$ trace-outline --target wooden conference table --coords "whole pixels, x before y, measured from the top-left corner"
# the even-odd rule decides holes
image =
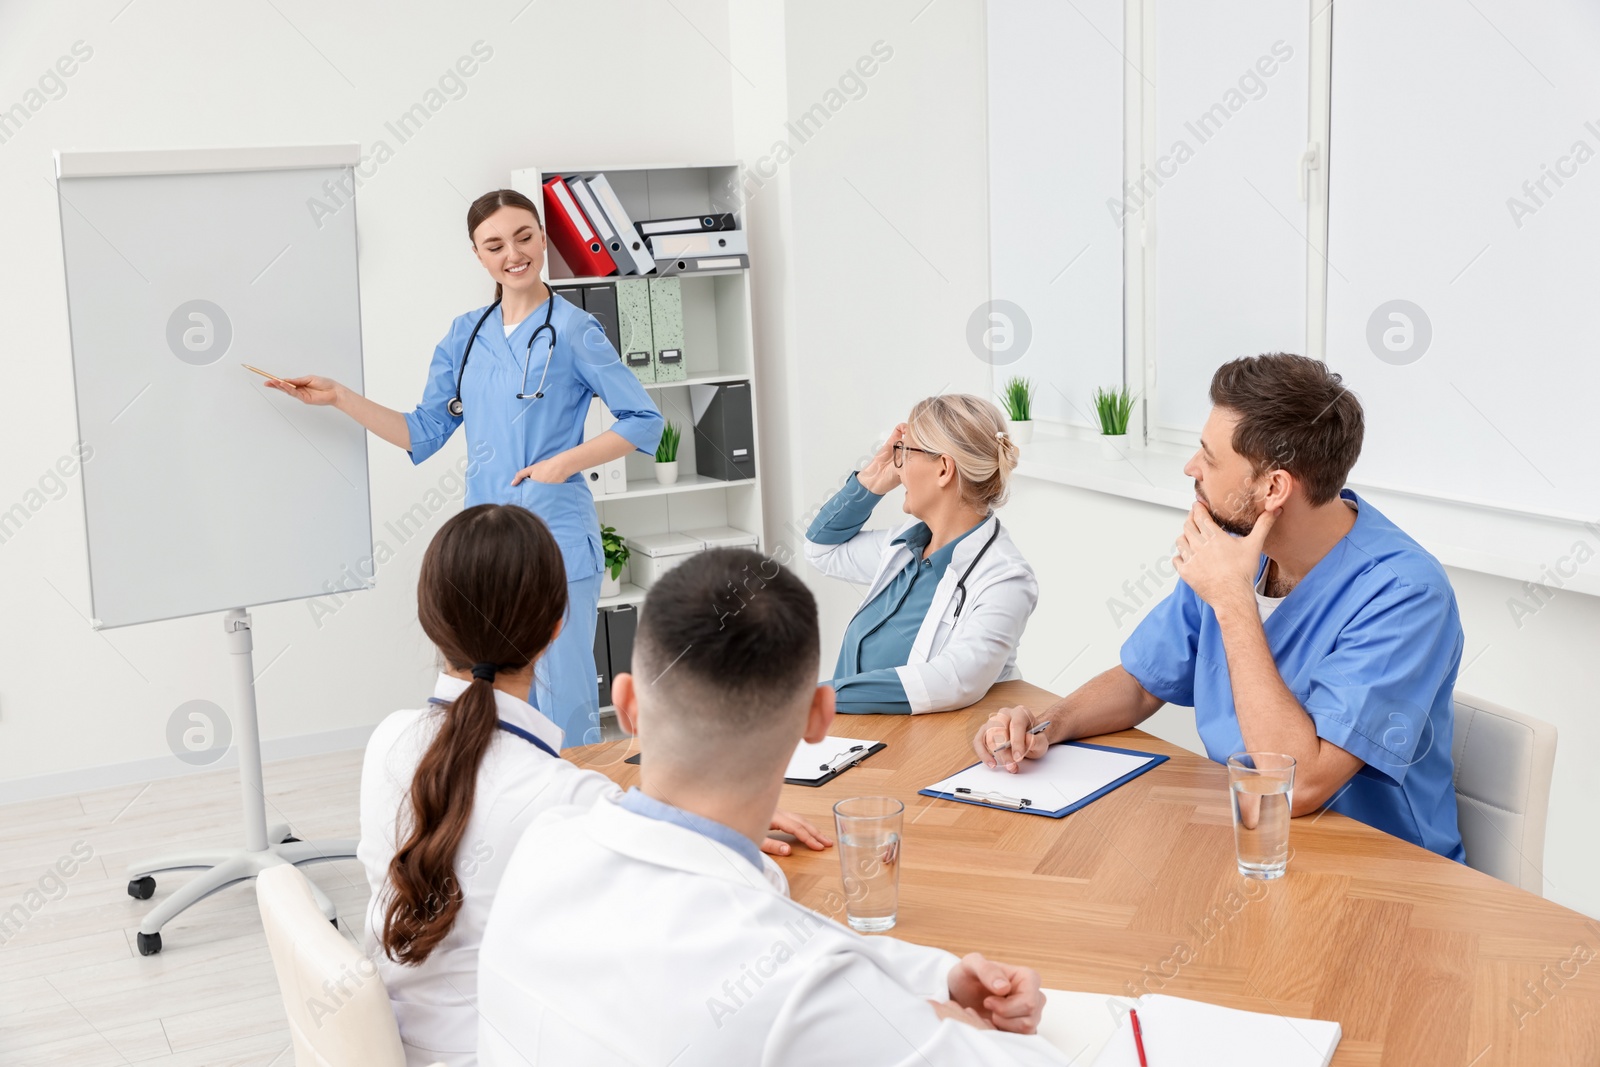
[[[897,937],[1035,967],[1047,987],[1113,994],[1162,992],[1250,1010],[1335,1020],[1344,1028],[1334,1067],[1530,1064],[1570,1067],[1600,1064],[1600,923],[1335,813],[1307,816],[1292,822],[1289,872],[1277,882],[1251,882],[1236,873],[1225,768],[1136,729],[1106,736],[1104,742],[1169,755],[1167,762],[1063,820],[1024,815],[922,797],[916,791],[975,761],[969,739],[993,709],[1011,704],[1048,705],[1053,695],[1024,682],[1006,682],[968,710],[925,716],[840,716],[832,733],[885,741],[889,747],[822,787],[785,786],[780,804],[833,834],[831,805],[846,796],[890,794],[906,804]],[[838,855],[799,847],[782,862],[795,899],[844,921]],[[602,771],[625,787],[637,784],[638,768],[622,761],[637,748],[632,739],[568,750],[572,762]]]

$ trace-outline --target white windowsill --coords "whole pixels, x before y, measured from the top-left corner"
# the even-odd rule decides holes
[[[1194,500],[1193,483],[1181,470],[1193,450],[1165,443],[1124,443],[1112,445],[1086,429],[1058,424],[1036,425],[1032,442],[1020,446],[1021,455],[1016,474],[1158,504],[1186,511]],[[1122,458],[1108,459],[1101,450],[1114,446]]]
[[[1509,578],[1520,582],[1537,581],[1555,590],[1600,595],[1600,515],[1591,527],[1571,517],[1541,515],[1352,482],[1351,487],[1417,540],[1445,565]],[[1193,448],[1162,442],[1122,445],[1120,459],[1105,458],[1098,434],[1079,427],[1036,423],[1033,441],[1022,446],[1017,475],[1188,511],[1194,499],[1193,482],[1181,472]],[[1596,557],[1579,566],[1572,551],[1582,541]]]

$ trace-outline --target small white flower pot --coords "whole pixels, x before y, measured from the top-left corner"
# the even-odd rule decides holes
[[[1009,423],[1009,435],[1014,443],[1021,445],[1031,442],[1033,438],[1034,428],[1034,420],[1014,420]]]
[[[658,461],[654,466],[655,474],[658,484],[665,486],[676,484],[678,478],[678,462],[663,463]]]
[[[1130,446],[1128,433],[1121,434],[1102,434],[1099,439],[1101,453],[1103,458],[1110,460],[1118,460],[1125,459]]]
[[[604,569],[602,573],[602,583],[600,589],[600,595],[602,599],[619,596],[621,592],[621,584],[620,572],[617,578],[612,578],[609,569]]]

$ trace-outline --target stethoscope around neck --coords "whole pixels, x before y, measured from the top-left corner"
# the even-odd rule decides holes
[[[994,529],[983,545],[967,566],[957,583],[956,605],[952,618],[958,618],[962,612],[967,594],[966,583],[967,579],[997,538],[1000,531],[1000,523],[996,515]],[[861,643],[878,631],[896,613],[892,610],[861,638]],[[867,606],[863,603],[862,610]],[[898,611],[898,604],[894,610]]]
[[[552,323],[553,312],[556,294],[549,291],[546,303],[546,313],[543,323],[535,329],[529,338],[525,349],[524,370],[521,389],[515,396],[520,400],[536,400],[544,397],[543,390],[557,341],[557,332]],[[501,306],[502,297],[497,295],[495,300],[479,319],[468,341],[458,373],[454,397],[447,403],[447,409],[452,416],[461,417],[464,409],[461,396],[461,387],[464,377],[464,372],[479,330],[495,309]],[[533,394],[526,393],[527,380],[531,366],[531,347],[540,334],[549,331],[549,345],[540,381]]]
[[[530,732],[502,719],[497,719],[497,728],[530,743],[553,758],[560,759],[559,753],[548,744]],[[429,704],[437,706],[449,706],[451,702],[437,697],[429,697]]]
[[[966,582],[972,571],[997,538],[1000,531],[1000,522],[996,516],[994,530],[963,573],[957,584],[957,591],[959,595],[953,617],[959,618],[967,595]]]

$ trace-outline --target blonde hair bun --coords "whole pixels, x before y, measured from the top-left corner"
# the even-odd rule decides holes
[[[1009,477],[1017,465],[1019,450],[1006,428],[1006,422],[998,406],[986,399],[969,394],[942,394],[917,402],[908,420],[908,430],[925,448],[950,457],[956,466],[963,499],[976,510],[985,512],[1002,505],[1007,498]]]

